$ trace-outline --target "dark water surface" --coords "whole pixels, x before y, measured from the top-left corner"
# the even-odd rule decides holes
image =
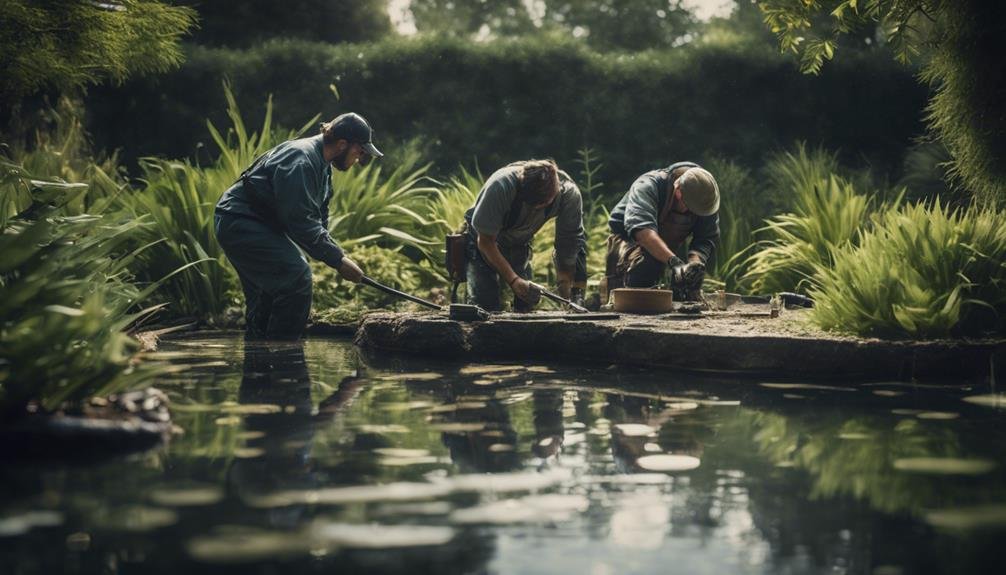
[[[1001,398],[988,382],[969,386],[910,386],[898,383],[806,385],[694,377],[652,370],[576,369],[564,366],[431,363],[418,360],[361,360],[350,343],[314,339],[302,344],[246,344],[238,337],[171,342],[165,349],[181,353],[173,362],[197,366],[157,384],[172,397],[175,423],[184,431],[162,450],[91,464],[4,464],[0,477],[0,574],[113,573],[573,573],[579,575],[642,573],[1006,573],[1006,447]]]

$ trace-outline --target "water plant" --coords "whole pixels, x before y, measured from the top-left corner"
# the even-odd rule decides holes
[[[788,152],[777,157],[768,170],[774,188],[781,197],[789,197],[793,203],[793,211],[772,217],[756,233],[763,237],[742,265],[747,267],[741,279],[756,293],[805,290],[817,267],[830,265],[833,253],[846,247],[855,240],[859,231],[875,208],[871,197],[858,192],[855,186],[846,179],[836,174],[837,162],[833,155],[817,152],[808,153],[805,147],[800,145],[795,153]]]
[[[876,336],[928,338],[978,334],[991,330],[1003,332],[1006,314],[1006,229],[1001,224],[1005,213],[990,207],[952,209],[937,200],[931,203],[919,203],[889,210],[878,217],[872,228],[861,231],[855,246],[832,250],[831,265],[816,264],[814,282],[810,292],[817,302],[811,318],[823,328]]]
[[[0,206],[4,207],[0,225],[0,251],[5,255],[0,263],[0,412],[6,417],[23,417],[29,404],[35,402],[40,410],[49,411],[75,405],[87,397],[111,393],[150,381],[159,371],[158,364],[136,362],[138,343],[125,332],[128,327],[154,310],[137,307],[157,284],[142,291],[132,280],[130,269],[145,246],[130,248],[144,222],[112,212],[74,215],[63,214],[63,207],[80,200],[87,186],[59,181],[37,179],[17,163],[3,161],[0,188]]]

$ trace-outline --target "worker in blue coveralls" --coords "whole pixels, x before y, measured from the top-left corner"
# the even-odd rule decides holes
[[[678,162],[666,168],[648,172],[638,177],[610,214],[609,225],[611,232],[607,243],[606,274],[601,287],[602,301],[610,291],[621,287],[648,288],[659,284],[666,271],[677,300],[700,301],[706,263],[713,255],[719,239],[719,186],[711,173],[692,162]],[[687,253],[683,259],[674,251],[690,237]]]
[[[337,270],[341,277],[356,283],[361,281],[364,271],[343,252],[328,232],[328,207],[332,195],[331,167],[345,172],[359,162],[363,165],[384,155],[373,145],[373,131],[365,119],[357,114],[347,112],[324,124],[319,135],[284,142],[259,157],[222,196],[215,208],[215,232],[221,246],[238,273],[246,300],[246,335],[251,338],[296,339],[302,335],[310,312],[312,293],[312,274],[303,252]]]

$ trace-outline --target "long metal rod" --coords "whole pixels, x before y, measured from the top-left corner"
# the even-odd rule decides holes
[[[558,295],[537,284],[536,285],[544,296],[552,300],[569,306],[570,308],[579,313],[587,313],[590,311],[584,307],[574,303],[573,302]]]
[[[443,307],[434,303],[381,284],[366,276],[363,276],[361,283],[375,288],[386,293],[400,297],[413,302],[436,310],[441,311]]]

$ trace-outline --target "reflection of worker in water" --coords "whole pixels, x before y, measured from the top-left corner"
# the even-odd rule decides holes
[[[318,405],[316,414],[311,398],[311,384],[302,342],[279,343],[245,342],[244,367],[238,401],[243,405],[260,405],[262,411],[244,416],[244,431],[252,436],[247,440],[245,457],[236,459],[229,472],[229,482],[239,496],[263,495],[277,490],[317,488],[320,483],[312,467],[311,452],[314,436],[319,425],[326,422],[348,405],[358,393],[364,382],[354,375],[344,378],[338,385],[337,391]],[[303,510],[289,508],[270,513],[274,524],[289,526],[296,525]]]
[[[712,256],[719,237],[719,187],[712,174],[693,163],[680,161],[664,169],[647,172],[639,177],[611,212],[609,224],[612,233],[608,239],[605,277],[602,283],[601,295],[604,300],[611,290],[622,287],[649,288],[659,283],[665,272],[669,271],[671,288],[676,292],[675,299],[698,300],[705,273],[705,265]],[[671,247],[681,245],[690,235],[691,239],[685,260],[673,251]]]
[[[535,436],[531,451],[538,457],[547,458],[560,453],[564,441],[563,408],[564,399],[562,390],[554,389],[546,389],[533,391],[533,404],[534,408],[533,417]]]
[[[457,465],[462,472],[497,472],[513,470],[519,467],[520,463],[516,449],[517,435],[511,424],[509,414],[505,406],[498,399],[490,399],[481,407],[458,410],[448,414],[444,419],[444,423],[484,423],[485,427],[481,430],[465,431],[445,431],[442,435],[443,444],[448,447],[452,461]]]
[[[619,472],[632,473],[640,471],[637,459],[647,455],[664,454],[687,455],[701,458],[706,440],[713,434],[713,429],[704,420],[695,418],[696,413],[666,407],[664,403],[641,397],[613,395],[608,397],[608,404],[604,409],[604,414],[611,422],[611,447],[616,468]],[[617,426],[624,423],[639,423],[653,428],[653,435],[622,432]]]

